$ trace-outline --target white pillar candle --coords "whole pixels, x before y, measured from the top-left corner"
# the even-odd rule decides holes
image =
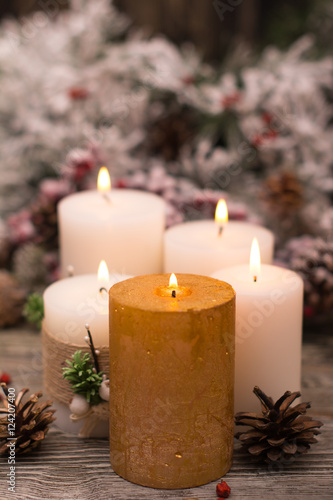
[[[165,204],[162,198],[152,194],[134,190],[113,189],[109,191],[104,189],[103,193],[98,191],[85,191],[68,196],[61,201],[58,206],[61,258],[61,274],[66,277],[68,267],[73,266],[75,275],[93,273],[101,260],[105,259],[110,270],[121,273],[134,274],[158,273],[162,271],[163,235],[165,224]]]
[[[56,282],[48,287],[44,293],[44,323],[45,327],[53,336],[70,343],[86,346],[85,338],[87,334],[85,326],[88,323],[94,340],[95,347],[108,345],[109,328],[108,307],[108,290],[112,285],[129,277],[130,276],[113,274],[107,283],[95,274],[82,275],[64,279]],[[105,287],[107,291],[99,291],[101,287]]]
[[[262,265],[260,269],[250,271],[249,264],[222,269],[211,275],[216,278],[231,284],[236,292],[235,396],[235,412],[242,411],[260,411],[260,404],[252,392],[255,385],[259,386],[264,392],[275,400],[288,390],[293,391],[301,390],[301,357],[303,302],[303,283],[300,277],[292,271],[275,266]],[[253,281],[255,275],[258,281]]]
[[[129,277],[130,276],[113,274],[110,278],[106,265],[100,264],[98,274],[82,275],[61,280],[49,286],[44,293],[44,321],[43,326],[46,331],[61,342],[66,342],[77,345],[78,349],[82,347],[87,348],[86,338],[87,334],[86,326],[88,323],[96,350],[109,344],[108,290],[112,285]],[[66,432],[79,434],[85,421],[72,422],[70,418],[71,411],[67,404],[62,403],[51,393],[53,405],[57,412],[56,426]],[[108,437],[108,422],[100,422],[92,432],[91,437]],[[44,344],[43,351],[47,363],[58,363],[49,353]],[[56,364],[51,368],[61,371],[61,367]],[[101,287],[107,289],[100,291]]]
[[[265,228],[260,226],[244,222],[228,222],[219,236],[219,225],[212,220],[188,222],[174,226],[165,232],[164,272],[189,273],[208,275],[219,269],[249,262],[251,244],[254,237],[258,238],[262,255],[262,261],[268,264],[272,262],[274,242],[273,233]]]

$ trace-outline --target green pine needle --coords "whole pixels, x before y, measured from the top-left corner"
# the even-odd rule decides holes
[[[82,356],[82,350],[77,350],[72,357],[72,361],[66,360],[68,366],[63,368],[63,378],[69,381],[72,386],[73,392],[85,396],[88,402],[93,405],[99,404],[102,400],[99,395],[99,389],[103,379],[103,372],[94,373],[93,368],[93,364],[89,353],[84,353]]]
[[[28,296],[27,301],[24,307],[23,311],[23,315],[26,317],[27,321],[35,325],[39,329],[41,329],[42,321],[44,317],[44,309],[43,296],[37,293],[33,293]]]

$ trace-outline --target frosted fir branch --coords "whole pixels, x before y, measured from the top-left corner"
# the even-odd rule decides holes
[[[203,63],[198,53],[190,45],[181,49],[162,37],[145,38],[138,32],[126,32],[129,21],[105,0],[89,1],[75,0],[71,11],[54,16],[44,11],[27,18],[21,23],[10,21],[0,25],[0,85],[0,136],[3,160],[0,165],[0,213],[4,215],[27,206],[36,193],[39,181],[48,177],[63,178],[75,189],[92,186],[98,166],[105,163],[111,167],[111,175],[115,178],[147,171],[152,162],[159,161],[164,170],[183,177],[182,185],[188,180],[209,190],[228,191],[233,197],[244,196],[245,185],[249,203],[256,201],[256,185],[275,170],[292,169],[303,184],[305,199],[324,198],[325,206],[330,204],[327,180],[331,177],[332,140],[330,127],[333,111],[325,93],[333,84],[333,59],[310,60],[309,54],[313,41],[308,37],[301,38],[286,53],[273,48],[266,49],[257,61],[237,57],[238,64],[227,64],[218,71]],[[185,106],[194,111],[198,126],[190,142],[180,146],[176,162],[168,162],[159,157],[152,159],[146,148],[146,143],[158,117],[168,116],[170,95],[180,115]],[[170,220],[180,220],[181,189],[176,202],[169,202]],[[79,151],[87,157],[80,165],[73,159],[73,151]],[[173,186],[162,190],[169,201],[173,199]],[[28,231],[29,222],[22,220],[22,228]],[[156,177],[147,181],[155,189]]]

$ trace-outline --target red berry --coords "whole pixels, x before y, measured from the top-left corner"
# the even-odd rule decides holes
[[[73,87],[68,90],[68,96],[73,100],[82,100],[86,99],[89,95],[89,91],[86,88],[82,87]]]
[[[6,372],[2,372],[0,376],[0,383],[5,383],[7,386],[11,381],[11,376],[7,373]]]
[[[234,92],[230,94],[225,96],[221,99],[221,105],[226,108],[230,107],[240,101],[240,98],[241,96],[239,92]]]
[[[304,308],[304,316],[310,318],[308,317],[313,317],[315,313],[315,311],[313,307],[305,305]]]
[[[192,75],[188,75],[182,78],[182,82],[186,85],[190,85],[194,84],[195,80],[195,77]]]
[[[266,135],[267,137],[268,138],[273,139],[277,137],[278,135],[277,131],[274,129],[269,129],[269,130]]]
[[[257,147],[261,146],[263,142],[263,136],[258,133],[252,137],[252,144]]]
[[[231,489],[226,482],[222,480],[221,483],[217,484],[216,488],[216,492],[219,498],[228,498],[230,494],[231,490]]]
[[[116,181],[116,187],[119,188],[125,188],[127,187],[127,183],[125,179],[118,179],[120,180]]]
[[[270,125],[272,123],[273,119],[273,115],[271,113],[267,112],[263,112],[262,115],[262,120],[268,125]]]

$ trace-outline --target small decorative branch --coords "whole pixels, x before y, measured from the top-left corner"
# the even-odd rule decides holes
[[[88,324],[86,324],[85,327],[87,331],[89,337],[87,342],[90,348],[94,362],[94,365],[97,373],[99,373],[100,372],[98,360],[97,356],[97,352],[95,349],[92,337],[90,330],[90,328]]]

